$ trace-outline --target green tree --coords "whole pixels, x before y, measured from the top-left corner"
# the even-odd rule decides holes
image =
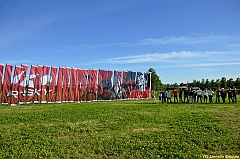
[[[185,84],[184,83],[180,83],[180,86],[184,86]]]
[[[208,79],[206,79],[205,84],[205,88],[209,88],[210,87],[210,83]]]
[[[157,90],[161,88],[162,88],[162,83],[159,77],[156,72],[152,67],[151,69],[150,67],[149,72],[151,72],[151,86],[152,90],[155,89],[153,90]]]
[[[201,83],[198,79],[196,82],[196,86],[194,87],[201,87]]]
[[[221,89],[222,88],[226,88],[226,78],[224,77],[223,76],[220,82]]]
[[[227,80],[226,83],[227,87],[229,88],[233,88],[234,84],[233,78],[231,78]]]
[[[216,87],[220,87],[220,79],[217,79],[215,83]]]
[[[192,86],[195,87],[197,86],[197,81],[194,79],[192,83]]]
[[[173,88],[177,88],[178,86],[178,84],[176,82],[173,86],[175,87]]]
[[[234,84],[236,88],[240,88],[240,78],[238,77],[234,83]]]
[[[216,82],[215,84],[214,79],[212,79],[210,83],[210,87],[216,87]]]
[[[205,86],[205,79],[202,78],[201,82],[201,86],[199,86],[203,89]]]

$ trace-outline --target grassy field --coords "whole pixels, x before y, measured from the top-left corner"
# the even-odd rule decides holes
[[[133,101],[123,101],[103,102],[81,103],[47,104],[22,105],[16,107],[4,106],[0,106],[0,158],[208,158],[214,158],[227,157],[238,158],[240,155],[240,102],[237,104],[163,104],[162,103],[152,104],[150,100],[135,100]]]

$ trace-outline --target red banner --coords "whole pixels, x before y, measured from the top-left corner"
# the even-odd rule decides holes
[[[63,72],[65,68],[60,67],[58,73],[58,80],[57,84],[56,99],[56,103],[61,103],[62,99],[62,93],[63,87],[62,89],[63,85]]]
[[[112,92],[113,94],[112,89],[113,85],[112,84],[112,79],[113,71],[108,70],[107,75],[107,100],[111,100],[112,96]]]
[[[70,68],[66,67],[63,71],[63,91],[62,98],[62,102],[68,102],[68,88],[70,80]]]
[[[48,85],[48,79],[50,68],[49,66],[43,66],[43,74],[41,78],[41,97],[42,95],[41,103],[46,103],[47,101],[46,96],[47,98],[48,89],[47,91]]]
[[[57,102],[55,103],[68,102],[93,101],[98,100],[127,99],[132,98],[136,99],[146,98],[150,98],[151,73],[134,72],[130,71],[124,72],[120,71],[100,70],[93,70],[70,68],[58,68],[52,67],[50,73],[50,66],[40,66],[42,65],[34,66],[32,65],[30,69],[29,78],[27,78],[28,65],[15,66],[13,77],[12,76],[12,70],[13,66],[6,64],[5,71],[4,70],[4,65],[0,64],[0,96],[3,104],[8,104],[8,97],[11,92],[11,97],[10,104],[13,105],[27,103],[40,103],[38,102],[45,103],[48,101],[50,103]],[[12,79],[12,87],[11,84],[11,77]],[[3,71],[4,73],[4,80],[3,78]]]
[[[75,102],[79,102],[80,101],[79,96],[79,84],[80,86],[79,82],[78,73],[78,69],[74,70],[74,73],[73,73],[75,81],[73,85],[74,85],[74,90],[73,88],[75,98]]]
[[[103,71],[105,70],[99,70],[98,73],[98,77],[97,92],[97,100],[103,100],[102,96],[101,96],[103,93],[102,81],[103,79]]]
[[[97,89],[96,91],[97,79],[97,70],[89,70],[88,81],[88,89],[89,87],[88,92],[88,96],[89,94],[88,99],[91,101],[96,101],[96,93]]]
[[[87,84],[88,74],[88,70],[82,69],[83,70],[79,70],[80,78],[81,79],[80,82],[80,97],[81,101],[85,101],[88,99],[86,98],[87,92]]]
[[[2,100],[2,104],[4,105],[8,105],[8,98],[10,90],[11,80],[12,70],[13,66],[11,65],[6,64],[5,68],[4,79],[3,85]]]
[[[98,88],[98,100],[111,100],[112,96],[112,82],[111,80],[113,71],[112,73],[112,71],[100,70],[99,69]]]
[[[38,103],[40,102],[41,92],[41,80],[43,73],[43,66],[39,65],[36,67],[35,74],[36,72],[35,76],[36,75],[34,83],[34,103]]]
[[[81,101],[80,97],[81,91],[80,93],[81,79],[81,70],[79,69],[77,69],[77,77],[76,81],[75,96],[75,100],[76,102],[80,102]]]
[[[37,66],[32,65],[30,69],[30,74],[29,76],[28,87],[26,101],[27,105],[28,104],[32,103],[32,99],[34,95],[35,91],[34,90],[35,86],[34,88],[36,81],[35,83],[37,74],[36,72],[37,70]]]
[[[136,72],[128,71],[129,81],[130,96],[131,99],[137,98],[136,97],[135,93],[136,89]]]
[[[23,70],[22,72],[22,67],[19,66],[15,66],[13,79],[12,82],[12,91],[11,96],[12,94],[11,99],[11,106],[17,106],[18,102],[19,88],[19,86],[21,81],[21,77],[24,72]]]
[[[2,79],[3,75],[4,65],[2,64],[0,64],[0,97],[2,94]]]
[[[99,70],[98,75],[98,96],[97,94],[98,101],[101,101],[105,99],[104,91],[106,87],[106,81],[107,75],[107,71],[103,70]]]
[[[19,89],[19,93],[18,97],[19,97],[18,103],[20,104],[24,104],[25,102],[25,98],[27,90],[26,92],[27,79],[26,76],[27,74],[28,66],[23,64],[21,65],[22,69],[22,75],[20,79],[21,80],[20,82]]]
[[[146,98],[150,98],[150,93],[151,95],[150,90],[151,90],[150,85],[151,81],[150,83],[151,79],[151,73],[144,73],[144,78],[146,81],[145,86],[145,90],[143,92],[143,98],[148,99]]]
[[[55,67],[51,67],[51,71],[50,75],[48,91],[48,103],[54,103],[55,100],[54,99],[55,90],[56,84],[56,80],[57,70],[59,70]]]
[[[129,78],[130,80],[129,75],[129,73],[124,71],[123,73],[123,77],[122,81],[123,79],[122,86],[122,99],[126,99],[130,98],[130,85]]]
[[[71,71],[70,81],[69,88],[69,102],[74,102],[75,100],[75,98],[76,94],[75,96],[76,91],[77,79],[77,69],[76,68],[72,68]]]

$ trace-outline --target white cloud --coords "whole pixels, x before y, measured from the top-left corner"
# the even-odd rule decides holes
[[[192,60],[194,60],[198,58],[204,58],[212,56],[214,56],[217,54],[223,54],[223,52],[196,52],[186,51],[183,51],[179,52],[162,53],[146,54],[129,56],[124,56],[120,57],[103,59],[99,59],[98,62],[93,62],[96,63],[100,63],[119,64],[125,64],[144,63],[148,63],[167,62],[172,62],[176,61],[181,62]]]
[[[228,47],[240,47],[240,43],[236,44],[229,44]]]
[[[134,42],[111,43],[105,44],[93,45],[89,45],[81,44],[75,48],[78,48],[75,50],[86,49],[92,49],[100,47],[103,47],[116,46],[121,47],[119,46],[126,47],[137,47],[142,46],[147,47],[152,46],[171,45],[183,45],[181,46],[188,45],[192,45],[200,47],[207,45],[217,45],[229,47],[239,47],[238,40],[240,43],[240,37],[235,37],[222,35],[218,35],[204,36],[197,35],[193,36],[170,36],[163,38],[148,38],[144,39]]]
[[[235,59],[235,54],[231,59],[225,58],[232,54],[229,52],[221,52],[211,51],[213,52],[207,51],[203,52],[199,51],[183,51],[179,52],[159,53],[135,55],[129,56],[124,56],[111,58],[101,59],[96,60],[97,62],[84,63],[87,65],[94,65],[96,64],[105,65],[113,67],[117,66],[122,68],[126,66],[133,68],[142,69],[153,67],[152,68],[163,70],[169,70],[169,68],[175,70],[175,69],[183,71],[186,73],[186,70],[191,70],[194,74],[197,70],[202,69],[201,73],[208,73],[214,70],[218,72],[222,72],[222,68],[226,68],[232,67],[235,69],[240,66],[240,61]],[[83,65],[83,63],[80,64]]]
[[[183,66],[187,66],[202,67],[208,67],[217,66],[221,66],[236,65],[240,65],[240,62],[222,62],[220,63],[216,62],[214,63],[198,63],[190,64],[180,65]]]
[[[157,39],[153,38],[149,38],[141,40],[137,43],[135,44],[138,45],[157,45],[174,44],[183,44],[187,45],[198,44],[205,44],[222,41],[229,40],[233,38],[231,37],[220,35],[213,35],[211,36],[178,36],[180,37],[175,36],[171,36],[164,38],[159,38]]]

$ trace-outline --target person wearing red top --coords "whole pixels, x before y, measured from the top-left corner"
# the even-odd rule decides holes
[[[175,88],[173,92],[174,96],[174,104],[176,99],[177,104],[178,102],[178,92]]]

